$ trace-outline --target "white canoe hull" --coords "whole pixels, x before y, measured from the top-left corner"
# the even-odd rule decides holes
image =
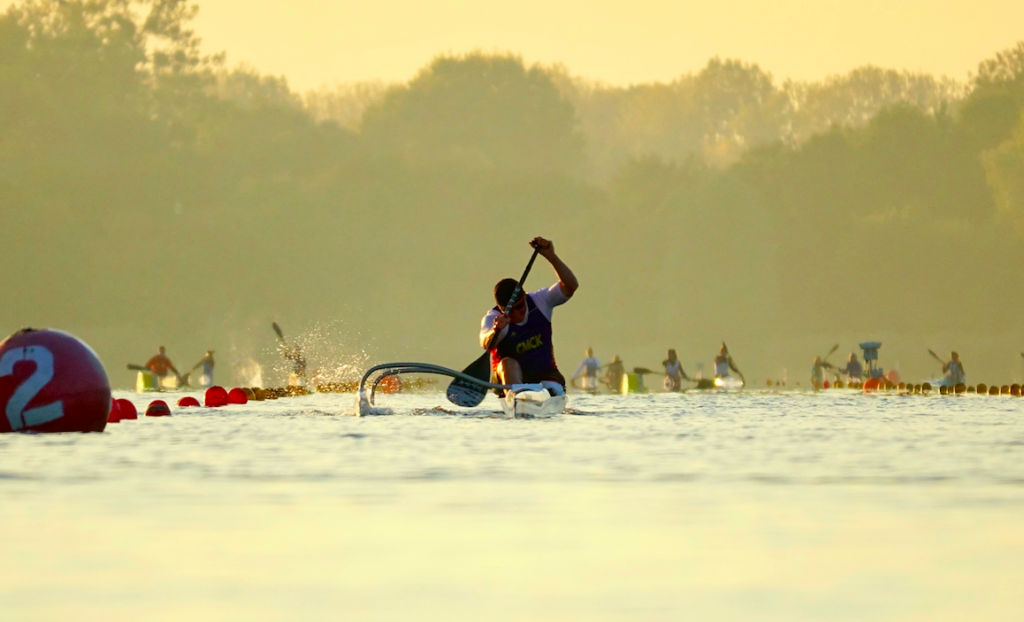
[[[545,390],[543,391],[522,391],[515,393],[509,392],[500,400],[505,416],[512,418],[538,418],[555,416],[564,412],[567,401],[567,395],[552,395]]]

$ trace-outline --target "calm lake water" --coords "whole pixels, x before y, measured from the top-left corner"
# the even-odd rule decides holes
[[[748,394],[575,397],[569,403],[578,413],[549,420],[505,420],[492,396],[477,411],[444,412],[441,393],[385,398],[395,415],[354,418],[352,395],[318,395],[218,409],[175,409],[174,417],[112,423],[104,434],[0,435],[0,617],[4,620],[744,620],[1024,620],[1024,398],[866,396],[852,393]],[[122,393],[143,410],[147,397]]]

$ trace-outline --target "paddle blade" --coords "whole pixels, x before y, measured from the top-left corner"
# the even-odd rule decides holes
[[[132,364],[128,364],[127,367],[128,370],[137,371],[146,371],[149,369],[143,366]]]
[[[452,403],[459,406],[469,408],[478,406],[484,399],[486,395],[487,389],[479,385],[461,380],[456,378],[449,386],[446,392],[447,399]]]
[[[633,367],[634,374],[640,375],[646,375],[659,373],[651,370],[647,368],[641,367]]]
[[[454,379],[450,384],[446,392],[447,399],[454,404],[465,407],[474,407],[479,405],[486,395],[487,389],[474,383],[460,379]],[[489,353],[485,353],[461,372],[487,383],[490,379],[491,369]]]
[[[279,326],[276,322],[276,321],[272,323],[272,327],[274,331],[278,337],[282,342],[284,341],[284,337],[283,332]]]

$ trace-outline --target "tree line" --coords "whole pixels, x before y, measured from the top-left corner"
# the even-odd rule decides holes
[[[755,64],[713,58],[702,71],[669,82],[615,88],[572,76],[564,68],[527,64],[513,54],[440,55],[405,83],[346,85],[300,95],[279,78],[245,67],[229,68],[225,56],[205,53],[190,24],[198,8],[185,0],[32,0],[11,6],[0,18],[0,196],[3,207],[0,328],[10,332],[23,324],[64,326],[93,342],[112,372],[165,341],[173,354],[217,348],[259,358],[273,342],[264,327],[270,317],[304,327],[341,320],[371,357],[411,356],[454,365],[473,351],[476,323],[488,305],[492,281],[518,271],[523,241],[540,232],[551,236],[584,279],[558,333],[561,358],[589,344],[636,359],[653,348],[704,351],[721,337],[748,353],[755,375],[802,368],[809,343],[886,335],[911,343],[969,343],[987,360],[1024,333],[1016,312],[1023,300],[1015,281],[1024,222],[1024,42],[983,61],[968,83],[870,66],[817,83],[777,82]],[[991,363],[990,378],[1015,373],[1006,363]],[[127,384],[127,372],[115,372],[114,383]]]

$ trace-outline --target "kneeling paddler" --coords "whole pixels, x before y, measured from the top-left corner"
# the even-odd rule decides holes
[[[530,243],[554,268],[559,281],[549,287],[520,296],[510,309],[504,308],[518,284],[515,279],[507,278],[495,284],[494,295],[497,305],[483,317],[479,338],[481,346],[486,348],[489,342],[492,368],[499,382],[507,385],[553,381],[565,387],[566,382],[556,365],[552,341],[552,316],[554,308],[567,302],[578,288],[578,282],[574,274],[557,255],[552,242],[537,236]],[[497,335],[492,344],[491,339],[496,331]]]

